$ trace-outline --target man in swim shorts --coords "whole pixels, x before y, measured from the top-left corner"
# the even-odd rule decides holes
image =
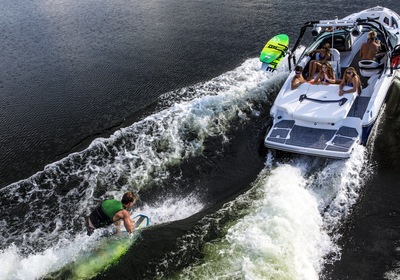
[[[132,233],[134,230],[134,225],[130,217],[129,209],[133,207],[138,197],[138,195],[131,192],[126,192],[120,201],[113,199],[105,200],[98,206],[93,210],[89,216],[85,218],[85,223],[87,231],[87,235],[91,235],[97,227],[98,228],[105,227],[114,223],[118,226],[122,220],[128,233]]]

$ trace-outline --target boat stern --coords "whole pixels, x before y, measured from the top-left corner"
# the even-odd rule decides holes
[[[295,153],[316,156],[340,159],[349,158],[352,151],[355,145],[360,142],[361,130],[356,127],[361,127],[361,123],[355,117],[353,120],[349,120],[338,127],[330,129],[318,127],[318,123],[314,125],[315,127],[306,126],[300,123],[298,124],[293,120],[280,120],[274,123],[267,135],[264,142],[265,146],[269,148]]]

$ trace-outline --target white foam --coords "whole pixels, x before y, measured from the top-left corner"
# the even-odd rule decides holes
[[[326,233],[321,230],[322,220],[318,210],[318,205],[313,197],[304,187],[306,182],[298,169],[288,165],[283,165],[273,170],[262,187],[264,194],[257,202],[255,212],[247,216],[228,231],[227,238],[234,252],[242,251],[241,258],[236,261],[241,270],[243,276],[250,279],[281,278],[288,278],[292,275],[299,279],[318,279],[322,257],[330,250],[331,245],[330,240]]]
[[[332,250],[333,245],[328,235],[323,229],[323,221],[319,211],[317,200],[305,187],[308,181],[304,178],[300,168],[286,164],[273,168],[271,173],[263,173],[254,187],[257,193],[257,197],[251,196],[252,200],[248,215],[238,220],[235,225],[229,228],[226,235],[222,242],[210,243],[205,251],[210,253],[206,257],[206,264],[192,267],[183,273],[199,279],[207,279],[213,276],[224,278],[228,278],[234,275],[244,279],[317,279],[321,268],[323,256]]]
[[[397,268],[385,273],[384,278],[384,279],[391,280],[400,280],[400,264],[398,264],[398,268]]]
[[[335,234],[340,227],[342,221],[348,217],[351,212],[353,206],[359,197],[360,189],[363,183],[371,174],[371,169],[366,158],[366,151],[365,146],[357,145],[351,156],[348,160],[338,160],[331,161],[320,170],[314,177],[312,182],[308,188],[315,195],[318,200],[319,205],[319,209],[324,220],[324,226],[331,234]],[[339,238],[339,235],[335,235],[335,239]]]
[[[179,197],[163,198],[159,201],[154,204],[145,206],[137,210],[137,212],[144,213],[151,218],[152,223],[157,224],[179,220],[186,218],[202,210],[204,206],[194,195],[190,195],[183,198]]]
[[[207,244],[205,250],[205,260],[184,270],[179,276],[200,279],[208,279],[213,277],[226,278],[259,279],[318,279],[326,261],[332,261],[340,257],[340,249],[337,244],[338,235],[337,231],[340,227],[342,221],[347,218],[354,204],[357,200],[362,183],[364,179],[362,169],[368,169],[368,165],[365,161],[365,148],[359,146],[349,160],[327,160],[303,156],[298,156],[289,164],[274,163],[271,155],[267,156],[265,169],[261,174],[251,190],[223,208],[220,212],[228,211],[235,204],[241,204],[247,200],[249,207],[237,206],[245,211],[244,217],[237,220],[234,225],[228,225],[226,236],[220,241],[214,241]]]
[[[44,276],[49,273],[57,270],[73,260],[85,250],[93,240],[93,238],[83,238],[83,234],[76,237],[75,242],[69,242],[68,245],[61,245],[65,242],[61,241],[59,244],[40,253],[34,253],[27,256],[24,256],[14,244],[5,250],[1,251],[0,256],[0,263],[2,266],[2,270],[0,270],[0,279],[8,280],[9,279],[16,280],[14,279],[26,280],[37,279]]]
[[[389,280],[400,280],[400,262],[396,262],[394,265],[394,267],[389,271],[388,271],[385,273],[383,278]],[[396,248],[397,253],[398,252],[400,252],[400,247]]]

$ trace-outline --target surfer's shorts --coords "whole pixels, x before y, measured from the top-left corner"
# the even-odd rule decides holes
[[[108,226],[112,224],[113,223],[112,219],[109,218],[104,211],[101,205],[99,205],[99,206],[95,208],[89,216],[90,221],[93,227],[96,228],[100,228]]]
[[[90,228],[89,221],[89,217],[85,217],[85,224],[87,232],[88,237],[89,236],[92,235],[95,229],[91,227]]]

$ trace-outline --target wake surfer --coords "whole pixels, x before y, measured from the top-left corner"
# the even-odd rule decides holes
[[[105,227],[113,223],[117,226],[119,226],[121,221],[122,220],[126,229],[128,233],[133,233],[134,229],[134,225],[130,217],[128,210],[132,208],[138,198],[138,195],[132,192],[126,192],[120,201],[113,199],[105,200],[98,206],[93,210],[89,216],[85,218],[85,223],[87,231],[87,235],[91,235],[96,228],[100,228]]]

